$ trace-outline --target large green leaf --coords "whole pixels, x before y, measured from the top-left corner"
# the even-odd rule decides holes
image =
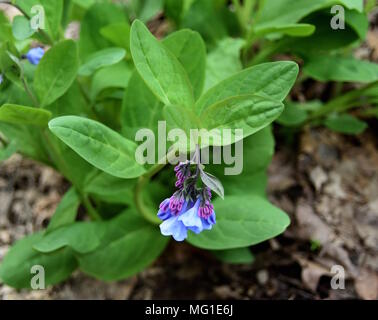
[[[78,73],[82,76],[89,76],[93,74],[96,70],[108,66],[113,65],[121,61],[125,57],[126,53],[125,49],[119,48],[107,48],[96,52],[88,56],[85,61],[80,67]]]
[[[290,221],[287,215],[282,211],[275,207],[262,197],[258,196],[234,195],[236,196],[226,196],[224,200],[218,199],[214,201],[214,205],[217,217],[217,222],[211,231],[205,231],[198,235],[191,233],[189,234],[188,241],[195,246],[206,249],[218,250],[244,247],[256,244],[276,236],[283,232],[288,226]]]
[[[298,66],[296,63],[288,61],[282,61],[280,62],[266,63],[255,66],[242,71],[226,79],[206,92],[197,102],[195,107],[198,113],[202,112],[212,105],[232,97],[242,95],[256,95],[280,102],[286,97],[295,82],[298,72]]]
[[[33,125],[42,127],[46,127],[52,115],[49,111],[41,109],[30,107],[18,105],[10,104],[5,104],[0,107],[0,121],[1,121],[13,124],[28,125]]]
[[[71,40],[67,40],[62,42],[61,42],[47,51],[39,64],[35,73],[34,84],[34,88],[38,96],[41,106],[45,106],[51,104],[65,93],[69,89],[76,77],[78,68],[78,61],[77,48],[75,42]]]
[[[186,72],[182,65],[172,53],[152,35],[145,25],[140,21],[136,20],[131,27],[131,52],[136,68],[143,79],[154,94],[166,105],[175,105],[184,106],[189,108],[193,106],[194,102],[193,94],[193,90]]]
[[[240,137],[236,140],[230,137],[231,141],[225,140],[224,137],[220,137],[214,138],[212,145],[227,145],[237,141],[244,137],[250,136],[270,124],[282,113],[284,106],[282,102],[271,100],[267,98],[256,95],[242,95],[238,96],[232,97],[229,98],[214,104],[207,108],[201,113],[200,118],[204,127],[209,130],[216,129],[243,129],[243,137]]]
[[[137,72],[135,72],[130,80],[129,85],[125,93],[122,109],[122,122],[124,134],[130,139],[134,139],[136,131],[143,127],[148,128],[156,132],[159,120],[164,120],[162,113],[163,105],[151,91]],[[205,61],[202,60],[203,56],[202,40],[198,34],[188,30],[185,30],[176,32],[165,38],[162,42],[176,57],[182,64],[188,75],[197,94],[202,90],[203,80],[203,76]],[[192,64],[193,56],[196,56],[196,50],[199,50],[199,58],[195,58]]]
[[[44,267],[45,275],[45,285],[54,285],[68,278],[72,272],[77,268],[77,261],[69,249],[60,250],[51,254],[42,254],[32,248],[36,243],[40,241],[42,237],[42,233],[37,233],[20,240],[14,244],[4,258],[0,266],[0,277],[1,281],[8,285],[18,289],[24,288],[31,289],[31,281],[34,275],[30,272],[33,266],[39,265]]]
[[[356,82],[366,83],[373,82],[378,80],[378,64],[366,61],[359,60],[352,57],[343,57],[331,55],[317,55],[311,57],[304,67],[304,71],[307,75],[316,79],[317,80],[326,82],[327,81]]]
[[[101,245],[93,252],[79,257],[79,264],[82,271],[97,278],[107,281],[113,281],[125,278],[137,273],[142,270],[150,264],[158,257],[165,247],[169,239],[161,235],[158,228],[146,222],[133,212],[128,211],[108,222],[103,223],[104,234],[101,240]]]
[[[206,62],[206,47],[200,35],[196,32],[190,30],[184,29],[171,34],[163,40],[163,44],[170,50],[183,66],[186,71],[192,85],[195,98],[198,98],[201,94],[204,86]]]
[[[122,178],[134,178],[142,175],[146,170],[135,161],[135,153],[137,145],[133,142],[128,140],[104,125],[98,122],[88,119],[75,116],[65,116],[53,119],[49,123],[49,127],[52,132],[71,148],[87,161],[96,167],[112,175]]]

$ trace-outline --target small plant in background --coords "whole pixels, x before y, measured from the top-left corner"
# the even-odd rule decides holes
[[[363,105],[356,114],[366,117],[374,115],[377,101],[377,65],[351,57],[352,51],[364,38],[368,27],[366,14],[371,4],[363,8],[363,1],[333,1],[287,0],[244,1],[202,0],[129,1],[125,4],[114,4],[109,1],[16,0],[9,3],[24,13],[10,22],[0,10],[0,160],[5,160],[16,152],[57,169],[70,183],[71,187],[61,200],[46,230],[31,235],[15,243],[0,265],[0,278],[4,283],[17,288],[30,288],[30,268],[36,264],[44,266],[47,286],[67,279],[76,268],[101,280],[110,281],[126,278],[144,269],[162,253],[171,236],[177,241],[185,240],[196,247],[212,251],[218,259],[232,263],[253,261],[248,247],[281,234],[290,223],[287,215],[268,201],[265,192],[267,181],[266,171],[274,151],[274,140],[270,125],[275,121],[284,126],[325,125],[335,130],[351,133],[362,132],[365,122],[345,112]],[[136,135],[139,129],[146,128],[157,134],[161,120],[171,129],[179,128],[189,136],[190,129],[243,131],[243,172],[238,175],[224,175],[226,163],[202,165],[200,151],[209,148],[210,158],[215,156],[215,148],[232,149],[237,141],[213,140],[206,144],[199,140],[191,160],[179,162],[175,167],[166,164],[177,155],[176,144],[168,144],[163,156],[166,161],[142,165],[135,157],[137,148]],[[288,95],[293,86],[302,86],[313,80],[334,82],[335,94],[329,101],[291,101]],[[346,30],[330,32],[330,8],[337,3],[345,6]],[[164,12],[167,35],[159,41],[144,25],[159,12]],[[32,3],[45,8],[45,29],[30,29]],[[79,40],[64,39],[64,31],[70,22],[80,20]],[[343,82],[364,83],[345,93]],[[77,215],[81,205],[89,218],[79,222]],[[285,61],[268,62],[274,57],[285,54]],[[304,67],[298,80],[298,65],[296,60]],[[184,153],[189,159],[193,150],[187,147]],[[158,148],[153,148],[157,159],[160,154]]]

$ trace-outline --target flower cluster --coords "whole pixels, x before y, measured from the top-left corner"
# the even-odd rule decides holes
[[[184,162],[176,166],[175,169],[177,180],[175,185],[178,189],[171,197],[164,200],[160,205],[158,216],[164,222],[160,225],[161,233],[166,236],[171,236],[177,241],[182,241],[187,238],[187,231],[189,230],[197,234],[205,230],[211,230],[216,221],[216,217],[213,205],[211,203],[211,190],[207,187],[197,188],[197,180],[199,179],[198,168],[192,175],[191,168],[191,162]]]

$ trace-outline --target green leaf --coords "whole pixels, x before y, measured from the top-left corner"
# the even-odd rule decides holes
[[[245,247],[241,248],[225,250],[216,250],[212,251],[213,255],[218,259],[223,262],[231,264],[251,264],[254,262],[255,258],[254,256],[248,247]]]
[[[215,129],[223,129],[227,128],[234,129],[243,129],[243,138],[251,135],[272,123],[282,112],[284,108],[283,102],[271,100],[267,98],[256,95],[241,95],[239,96],[231,97],[214,104],[203,110],[200,116],[202,123],[208,130]],[[237,141],[230,137],[231,141],[219,139],[213,140],[213,145],[226,145]]]
[[[159,120],[164,120],[161,113],[163,105],[156,97],[147,86],[141,77],[138,72],[134,72],[130,79],[128,87],[125,92],[125,95],[123,101],[121,117],[123,132],[128,139],[135,139],[135,134],[137,130],[144,127],[157,131],[157,125]]]
[[[314,56],[311,56],[304,67],[305,74],[317,80],[326,82],[329,81],[352,82],[370,83],[378,80],[378,64],[366,61],[359,60],[352,57],[346,57],[330,55],[318,55]]]
[[[76,78],[78,67],[78,61],[77,50],[75,42],[71,40],[67,40],[61,42],[55,46],[48,50],[40,62],[35,73],[34,84],[34,88],[39,98],[41,106],[46,106],[52,103],[64,94],[70,87]]]
[[[77,267],[77,262],[71,251],[66,249],[55,252],[51,254],[42,254],[32,248],[34,245],[42,239],[42,233],[37,233],[20,240],[14,244],[4,258],[0,266],[0,278],[5,284],[18,289],[24,288],[31,289],[31,279],[36,275],[31,273],[31,268],[36,265],[43,266],[45,271],[45,285],[54,285],[68,278],[70,275]]]
[[[42,253],[50,253],[58,250],[67,247],[80,254],[83,254],[91,252],[99,246],[100,242],[101,229],[97,223],[77,222],[66,226],[61,227],[51,231],[43,236],[41,239],[34,244],[33,248]]]
[[[134,194],[134,188],[137,180],[122,179],[109,175],[103,172],[96,172],[94,175],[88,176],[88,179],[85,184],[84,188],[84,192],[93,196],[103,201],[110,203],[132,205],[134,200],[133,198]]]
[[[300,23],[296,24],[291,24],[276,26],[270,26],[262,28],[256,29],[254,33],[258,36],[264,36],[264,35],[277,33],[295,37],[303,37],[308,36],[314,33],[315,29],[315,26],[310,24],[303,23]]]
[[[63,197],[50,221],[47,229],[46,234],[56,229],[61,227],[72,223],[75,221],[80,202],[79,196],[74,188],[71,188]]]
[[[128,23],[124,22],[117,22],[119,23],[114,23],[106,26],[100,29],[100,34],[106,39],[112,43],[112,44],[125,49],[128,50],[130,49],[130,26]]]
[[[127,3],[129,14],[133,17],[135,17],[140,20],[144,22],[146,22],[155,16],[158,12],[162,10],[163,6],[163,0],[132,0]]]
[[[303,105],[304,104],[290,102],[286,104],[286,107],[285,107],[283,112],[277,120],[277,124],[278,123],[282,125],[290,127],[294,127],[302,125],[307,119],[308,118],[308,114]]]
[[[283,232],[288,226],[290,221],[287,215],[282,211],[271,204],[265,199],[261,197],[252,195],[250,196],[227,196],[224,200],[216,199],[214,202],[217,218],[217,222],[211,231],[206,231],[198,235],[190,233],[187,241],[193,245],[205,249],[217,250],[239,248],[253,245],[261,242],[276,236]]]
[[[13,21],[12,28],[13,35],[15,39],[20,40],[24,40],[32,36],[35,32],[31,27],[30,21],[24,16],[16,16]]]
[[[280,61],[282,62],[265,63],[246,69],[221,82],[206,92],[197,102],[195,106],[198,113],[202,112],[212,105],[213,105],[229,98],[242,95],[259,95],[262,97],[266,97],[271,100],[283,101],[289,92],[295,82],[298,72],[298,66],[296,63],[289,61]]]
[[[46,127],[52,115],[49,111],[41,109],[11,104],[5,104],[0,107],[0,121],[14,124],[27,125],[33,125],[42,127]]]
[[[0,148],[0,162],[4,161],[8,159],[14,154],[18,151],[18,147],[16,142],[15,141],[11,141],[5,148]]]
[[[45,31],[52,39],[57,40],[59,39],[60,33],[61,24],[63,12],[63,1],[59,0],[14,0],[15,4],[25,13],[32,18],[42,11],[32,11],[32,8],[39,8],[33,6],[40,5],[43,7],[45,20]]]
[[[89,9],[86,13],[81,23],[79,42],[79,50],[80,58],[83,60],[93,53],[100,50],[111,46],[111,42],[101,36],[100,31],[103,27],[117,23],[127,23],[126,17],[122,10],[114,4],[106,3],[97,3],[92,6]]]
[[[315,1],[303,0],[297,0],[293,2],[292,0],[265,0],[257,19],[255,28],[257,30],[270,27],[279,27],[284,25],[297,23],[302,19],[312,13],[332,6],[338,4],[344,5],[349,9],[356,9],[362,12],[363,8],[363,0],[319,0]]]
[[[96,52],[87,57],[87,58],[83,64],[79,69],[78,74],[82,76],[89,76],[93,74],[97,70],[104,67],[113,65],[121,61],[125,57],[126,53],[125,49],[119,48],[107,48]]]
[[[200,174],[202,182],[209,188],[213,191],[219,196],[223,199],[224,197],[224,189],[222,184],[218,178],[210,174],[205,172],[202,170],[200,170]]]
[[[88,119],[75,116],[65,116],[53,119],[49,123],[49,128],[55,135],[87,161],[96,167],[111,175],[121,178],[128,179],[138,177],[144,173],[145,169],[135,161],[135,153],[137,145],[132,141],[128,140],[104,125],[98,122]]]
[[[194,105],[193,91],[187,73],[181,64],[173,54],[151,34],[145,25],[141,21],[135,20],[131,28],[131,52],[136,68],[143,79],[154,94],[166,105],[177,105],[190,108]]]
[[[192,29],[200,33],[208,45],[213,44],[225,37],[228,36],[228,31],[227,20],[231,18],[226,14],[229,12],[227,6],[217,4],[217,1],[211,0],[195,0],[190,2],[186,10],[185,8],[181,27]],[[236,19],[235,15],[231,14],[231,17]]]
[[[366,123],[350,115],[346,114],[342,114],[340,115],[333,115],[328,118],[324,121],[324,124],[333,131],[345,134],[357,135],[363,133],[368,126]]]
[[[224,186],[226,186],[225,193],[226,198],[232,195],[259,195],[262,197],[266,197],[267,177],[266,172],[268,167],[271,162],[274,152],[274,138],[272,133],[271,126],[269,126],[252,135],[243,140],[243,144],[242,159],[235,157],[235,163],[216,165],[210,165],[206,166],[206,169],[219,178]],[[235,168],[234,170],[238,169],[241,164],[242,173],[238,174],[235,172],[227,172],[224,170]]]
[[[310,55],[327,53],[333,50],[344,48],[364,38],[368,28],[368,24],[366,16],[364,14],[353,11],[345,10],[345,29],[338,29],[337,32],[330,32],[330,20],[332,17],[329,12],[320,11],[319,13],[313,14],[303,20],[304,23],[313,24],[317,28],[311,36],[298,38],[284,38],[280,46],[283,48],[290,48],[291,51],[301,54],[304,58]]]
[[[128,84],[132,74],[132,68],[126,61],[121,61],[121,62],[111,66],[102,69],[95,73],[93,77],[90,92],[90,96],[93,101],[103,90],[111,88],[120,88],[125,89]]]
[[[243,69],[242,64],[240,60],[240,51],[244,43],[244,40],[237,38],[226,38],[218,42],[217,47],[209,53],[207,57],[206,72],[205,90],[207,90],[221,81],[239,72]]]
[[[163,109],[163,105],[151,91],[137,72],[134,72],[130,81],[123,100],[122,113],[122,124],[124,133],[129,139],[134,139],[136,131],[143,127],[149,128],[155,132],[157,131],[157,125],[159,120],[165,120],[161,113]],[[197,34],[187,30],[183,30],[175,33],[161,41],[173,54],[177,54],[176,58],[182,63],[184,68],[187,72],[192,83],[197,93],[201,91],[202,75],[203,70],[202,59],[194,59],[196,63],[192,63],[187,54],[189,52],[195,56],[194,51],[195,47],[202,53],[202,41]],[[178,47],[183,50],[177,50]]]
[[[158,228],[146,222],[134,213],[129,211],[122,214],[108,222],[103,223],[104,235],[101,240],[101,245],[93,252],[79,257],[79,264],[82,271],[99,279],[107,281],[113,281],[123,279],[139,272],[148,266],[158,257],[165,247],[169,240],[161,235]]]
[[[170,50],[183,66],[186,71],[193,88],[194,96],[197,99],[201,94],[204,86],[206,63],[206,49],[205,44],[199,33],[189,30],[181,30],[171,34],[163,40],[163,44]]]

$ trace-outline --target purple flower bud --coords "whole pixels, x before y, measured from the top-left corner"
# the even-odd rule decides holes
[[[35,48],[30,49],[26,55],[26,57],[30,63],[34,65],[38,65],[44,54],[45,53],[43,49],[39,47]]]

